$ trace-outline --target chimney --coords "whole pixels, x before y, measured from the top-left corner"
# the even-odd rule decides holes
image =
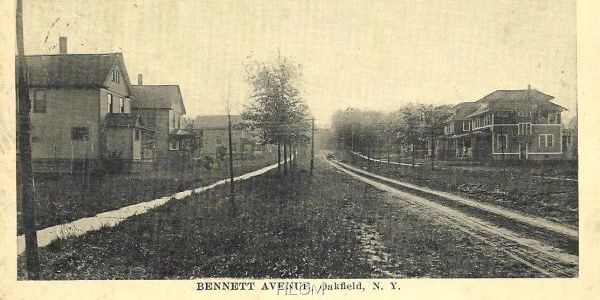
[[[60,38],[59,36],[59,53],[62,54],[67,54],[67,37],[65,37],[61,36]]]
[[[531,86],[529,83],[528,87],[528,91],[531,91]]]
[[[143,85],[143,74],[138,74],[138,85]]]

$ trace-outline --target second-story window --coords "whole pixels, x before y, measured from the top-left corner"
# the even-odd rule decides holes
[[[113,95],[109,93],[107,96],[107,112],[109,113],[113,113]]]
[[[34,91],[33,108],[34,112],[37,113],[45,113],[46,111],[46,93],[47,92],[38,90],[39,91]]]
[[[519,123],[518,126],[518,134],[521,135],[527,135],[532,133],[531,130],[531,124],[529,123]]]
[[[124,99],[121,97],[119,97],[119,109],[120,113],[124,113],[125,111]]]
[[[465,121],[464,123],[463,121],[463,131],[469,131],[470,129],[470,123],[469,121]]]
[[[112,73],[112,81],[118,83],[120,83],[120,72],[117,70],[113,70]]]

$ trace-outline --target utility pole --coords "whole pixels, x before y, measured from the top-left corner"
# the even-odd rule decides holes
[[[311,152],[310,171],[310,176],[314,175],[313,174],[314,166],[314,143],[315,125],[315,120],[313,117],[311,120],[312,124],[311,135]]]
[[[22,210],[23,216],[23,225],[26,247],[25,251],[26,255],[26,263],[27,275],[29,279],[39,279],[39,274],[40,268],[39,263],[35,214],[35,207],[33,193],[33,174],[31,162],[31,149],[30,138],[31,122],[30,117],[31,101],[29,97],[29,89],[25,73],[27,69],[24,51],[23,12],[23,0],[17,0],[16,7],[16,28],[18,63],[18,106],[19,110],[18,131],[20,158]]]
[[[228,110],[228,134],[229,154],[229,162],[230,184],[230,193],[232,205],[234,204],[235,195],[234,186],[234,176],[233,165],[232,132],[231,114]]]

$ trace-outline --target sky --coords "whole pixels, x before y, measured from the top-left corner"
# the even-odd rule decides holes
[[[27,54],[57,54],[59,36],[67,36],[69,53],[100,53],[123,52],[131,82],[136,82],[137,74],[143,73],[145,84],[180,84],[188,116],[226,113],[225,99],[230,100],[233,113],[239,113],[248,101],[249,88],[246,79],[246,66],[257,61],[271,61],[279,55],[286,56],[301,65],[303,76],[301,87],[305,99],[319,125],[326,126],[335,110],[347,107],[391,111],[408,102],[446,104],[477,100],[498,89],[526,89],[528,85],[556,98],[554,102],[568,109],[567,119],[576,113],[576,33],[575,0],[481,0],[299,1],[291,1],[105,0],[101,1],[71,0],[25,1],[25,45]]]

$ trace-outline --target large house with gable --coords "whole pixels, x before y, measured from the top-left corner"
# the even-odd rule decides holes
[[[155,150],[156,160],[161,163],[160,169],[181,169],[191,162],[192,156],[194,151],[191,147],[193,140],[198,138],[190,131],[185,129],[182,122],[186,111],[179,85],[144,85],[141,73],[138,77],[138,85],[132,85],[133,94],[136,100],[133,105],[133,111],[144,119],[148,127],[155,131]]]
[[[561,112],[567,109],[551,102],[554,97],[534,89],[529,88],[524,90],[498,90],[477,101],[460,103],[454,107],[454,117],[446,124],[444,136],[440,137],[437,142],[437,156],[443,159],[464,159],[481,161],[494,160],[551,160],[564,158],[563,139],[563,131],[561,123]]]
[[[60,38],[60,54],[40,55],[27,55],[25,59],[27,66],[27,79],[30,89],[30,98],[32,102],[31,119],[32,126],[31,137],[33,167],[35,171],[70,172],[94,171],[101,168],[106,160],[116,159],[127,163],[127,167],[135,168],[135,166],[153,160],[153,148],[154,130],[146,126],[141,116],[133,112],[134,98],[122,53],[90,54],[67,54],[66,38]]]

